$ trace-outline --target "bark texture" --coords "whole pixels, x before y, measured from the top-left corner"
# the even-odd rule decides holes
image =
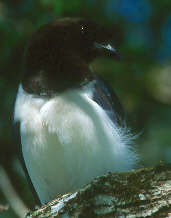
[[[36,217],[41,218],[53,217],[68,218],[109,218],[118,217],[122,218],[147,217],[171,217],[171,165],[166,165],[162,164],[154,168],[145,168],[124,173],[112,173],[96,178],[90,183],[86,185],[77,192],[61,196],[37,210],[28,214],[26,218],[32,218]]]

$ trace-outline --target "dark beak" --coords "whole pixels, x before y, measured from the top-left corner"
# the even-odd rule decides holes
[[[95,42],[94,45],[94,46],[96,50],[98,55],[106,56],[116,59],[116,60],[120,60],[121,58],[119,54],[117,53],[116,49],[112,46],[110,45],[112,44],[105,43],[107,44],[99,43]]]

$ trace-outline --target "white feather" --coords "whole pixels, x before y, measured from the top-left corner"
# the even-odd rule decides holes
[[[43,204],[57,196],[57,194],[63,194],[78,189],[83,185],[91,181],[94,177],[102,175],[108,172],[126,171],[133,168],[136,160],[136,156],[129,146],[129,137],[125,134],[125,130],[119,128],[113,124],[105,112],[92,98],[94,82],[79,89],[65,91],[63,94],[53,96],[52,98],[38,97],[25,92],[20,84],[15,107],[15,121],[20,121],[20,130],[23,155],[29,175],[41,201]]]

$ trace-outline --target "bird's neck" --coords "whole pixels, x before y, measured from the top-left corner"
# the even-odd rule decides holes
[[[89,81],[93,80],[93,76],[90,70],[90,68],[84,65],[76,65],[74,66],[70,65],[70,69],[69,70],[69,66],[67,66],[61,69],[53,70],[41,70],[35,73],[25,73],[22,80],[22,86],[25,91],[31,94],[49,96],[54,94],[59,93],[71,88],[76,88],[81,86]]]

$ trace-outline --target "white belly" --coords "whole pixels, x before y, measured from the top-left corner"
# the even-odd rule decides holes
[[[125,171],[132,168],[136,158],[134,153],[130,150],[128,145],[125,142],[126,137],[122,140],[122,130],[113,125],[103,109],[93,101],[91,100],[91,96],[84,91],[81,94],[76,90],[72,92],[67,92],[62,96],[57,96],[52,99],[33,99],[33,96],[30,96],[30,101],[28,100],[21,104],[23,93],[18,95],[16,104],[15,119],[21,121],[21,136],[22,150],[24,158],[29,175],[41,201],[43,204],[50,200],[54,199],[57,195],[69,192],[74,191],[90,181],[95,177],[111,171]]]

